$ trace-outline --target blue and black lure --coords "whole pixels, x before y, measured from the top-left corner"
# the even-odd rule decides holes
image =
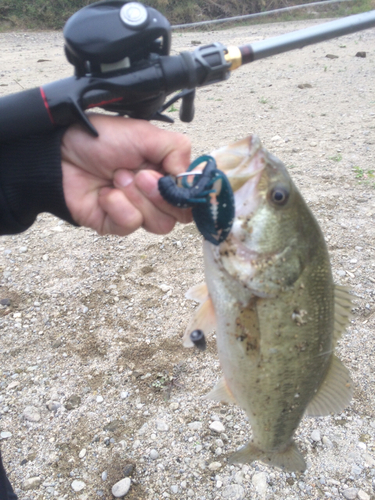
[[[235,212],[235,206],[233,192],[228,179],[222,171],[218,170],[214,158],[210,156],[205,155],[196,159],[188,168],[187,173],[183,174],[181,186],[178,185],[175,179],[171,176],[167,176],[160,178],[158,184],[159,190],[163,198],[169,203],[177,207],[183,208],[192,207],[192,212],[194,220],[198,229],[205,239],[216,245],[218,245],[225,240],[230,232],[233,223]],[[187,174],[204,161],[206,164],[202,172]],[[188,179],[193,175],[193,179],[189,184]]]

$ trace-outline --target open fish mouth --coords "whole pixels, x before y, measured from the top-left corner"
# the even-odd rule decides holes
[[[216,150],[212,154],[217,164],[217,168],[225,173],[229,181],[234,192],[238,191],[244,184],[262,172],[266,164],[266,160],[262,144],[258,136],[254,134],[244,139],[233,144]]]

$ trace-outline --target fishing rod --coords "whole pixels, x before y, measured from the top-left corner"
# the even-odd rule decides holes
[[[77,122],[81,123],[95,136],[99,135],[84,111],[97,107],[113,112],[135,118],[173,122],[171,118],[163,113],[171,104],[181,99],[180,120],[188,123],[194,119],[194,100],[196,88],[216,83],[228,79],[232,71],[245,64],[267,57],[369,28],[375,26],[375,11],[354,15],[283,35],[241,46],[225,46],[218,42],[196,48],[193,52],[186,51],[174,56],[170,55],[171,39],[171,26],[167,19],[155,9],[137,2],[128,2],[121,0],[112,0],[91,4],[78,11],[67,22],[63,31],[65,42],[65,53],[68,60],[75,68],[73,76],[32,89],[0,98],[0,141],[7,141],[31,134],[42,133]],[[179,92],[168,100],[169,95]]]

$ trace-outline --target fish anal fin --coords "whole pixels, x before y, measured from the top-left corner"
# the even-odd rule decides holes
[[[193,330],[199,329],[203,331],[206,336],[216,327],[216,320],[214,308],[212,302],[210,298],[209,298],[199,306],[192,318],[188,326],[185,331],[183,339],[183,343],[184,347],[193,347],[194,345],[190,339],[190,335]]]
[[[348,370],[336,356],[332,356],[331,364],[327,373],[326,377],[312,400],[309,404],[305,413],[309,416],[325,416],[334,413],[340,412],[348,406],[352,396],[352,382]]]
[[[186,292],[185,297],[190,300],[193,300],[197,302],[202,303],[206,301],[209,297],[207,286],[205,282],[199,284],[192,287]]]
[[[216,401],[224,402],[229,403],[237,403],[227,384],[224,377],[222,377],[213,389],[209,393],[204,396],[204,399],[210,399]]]
[[[352,303],[351,296],[347,288],[343,286],[335,285],[334,288],[334,331],[333,335],[335,343],[337,342],[346,328],[349,322],[352,315],[351,311],[352,307]]]
[[[286,471],[293,472],[303,472],[306,468],[306,464],[302,455],[293,440],[282,450],[264,451],[262,450],[252,442],[247,443],[245,446],[233,454],[229,459],[229,463],[250,463],[256,460],[258,460],[266,464],[278,467]]]

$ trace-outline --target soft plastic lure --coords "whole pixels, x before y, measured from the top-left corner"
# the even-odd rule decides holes
[[[166,176],[160,179],[158,184],[159,190],[163,198],[169,203],[177,207],[183,208],[192,207],[192,212],[194,220],[198,229],[205,239],[216,245],[218,245],[225,240],[230,232],[233,222],[235,211],[233,192],[228,179],[222,171],[218,170],[214,158],[210,156],[205,155],[196,159],[189,167],[186,173],[176,177],[183,179],[180,186],[177,179],[171,176]],[[194,169],[203,162],[207,162],[202,172],[193,172]],[[189,182],[190,177],[194,178]]]

